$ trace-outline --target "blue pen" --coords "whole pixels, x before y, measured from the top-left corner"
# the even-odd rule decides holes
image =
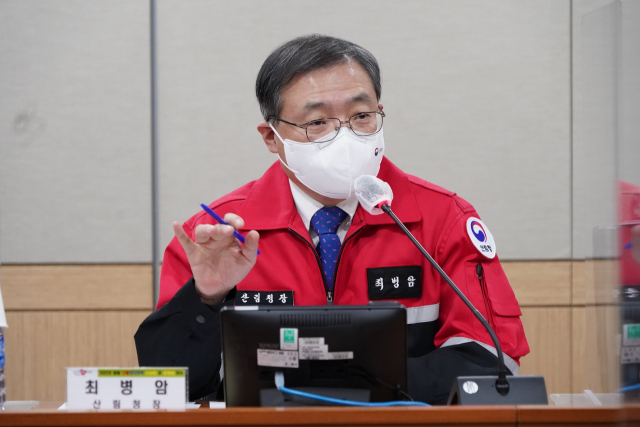
[[[223,220],[223,219],[204,203],[200,203],[200,205],[206,213],[207,213],[212,217],[219,223],[225,225],[229,225],[228,223]],[[238,231],[234,229],[234,233],[233,231],[234,236],[244,244],[245,240],[244,236],[241,235]],[[261,254],[259,250],[258,249],[257,253],[259,256]]]

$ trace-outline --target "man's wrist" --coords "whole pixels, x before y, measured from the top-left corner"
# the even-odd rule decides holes
[[[195,285],[195,288],[198,295],[203,303],[209,305],[215,305],[220,303],[224,301],[227,294],[228,293],[226,293],[219,295],[215,295],[209,296],[205,295],[200,291],[198,287],[197,282],[194,281]]]

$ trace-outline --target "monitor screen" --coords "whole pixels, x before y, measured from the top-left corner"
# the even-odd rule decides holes
[[[274,376],[277,371],[283,372],[286,387],[341,398],[351,398],[375,402],[397,400],[406,389],[406,364],[407,352],[406,329],[406,309],[398,303],[373,303],[366,306],[318,306],[273,308],[260,306],[238,307],[226,307],[221,310],[225,399],[228,407],[245,406],[261,406],[261,394],[263,406],[297,406],[305,404],[275,389]]]

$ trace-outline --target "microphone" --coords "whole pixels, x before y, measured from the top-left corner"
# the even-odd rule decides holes
[[[382,205],[390,205],[393,199],[393,193],[388,183],[381,180],[376,177],[369,175],[362,175],[354,180],[354,188],[356,196],[360,203],[366,211],[373,215],[379,215],[383,213],[383,210],[379,207]]]
[[[426,258],[433,267],[471,311],[489,333],[497,353],[498,363],[498,375],[494,382],[492,376],[476,377],[458,377],[453,386],[449,400],[449,404],[548,404],[544,380],[543,376],[510,376],[507,381],[507,371],[504,361],[504,355],[499,341],[495,332],[487,321],[411,233],[392,211],[390,205],[393,198],[393,193],[388,183],[370,175],[364,175],[357,178],[354,182],[355,194],[363,208],[372,215],[388,214]],[[512,383],[518,383],[519,387],[511,393],[510,379]],[[480,385],[489,385],[488,389]]]

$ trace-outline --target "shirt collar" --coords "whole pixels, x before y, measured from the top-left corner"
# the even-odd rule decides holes
[[[269,168],[261,178],[246,185],[248,192],[243,194],[232,193],[224,197],[224,201],[230,201],[236,199],[245,199],[237,213],[245,220],[245,226],[240,230],[273,230],[285,228],[290,228],[301,235],[310,229],[304,225],[293,199],[289,179],[283,172],[279,160]],[[398,218],[406,224],[419,221],[422,219],[408,175],[404,173],[385,157],[383,157],[378,177],[389,184],[394,192],[393,209]],[[348,214],[352,215],[352,225],[349,229],[349,233],[355,232],[360,227],[365,224],[372,225],[393,224],[395,222],[387,215],[371,215],[362,208],[355,199],[354,204],[356,208],[355,213],[348,209],[343,208]],[[307,216],[309,220],[315,211]]]
[[[311,219],[317,211],[324,207],[324,205],[307,194],[294,183],[290,179],[289,182],[291,191],[296,208],[303,222],[306,229],[309,229]],[[358,206],[358,201],[355,195],[335,205],[347,213],[349,219],[352,219]]]

